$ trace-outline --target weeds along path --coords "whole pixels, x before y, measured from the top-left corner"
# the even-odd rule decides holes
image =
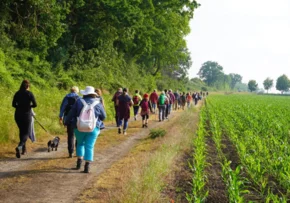
[[[67,158],[67,154],[66,135],[61,136],[61,143],[57,152],[55,151],[48,153],[44,142],[42,146],[24,156],[20,159],[12,158],[5,158],[0,160],[0,202],[73,202],[86,187],[89,183],[95,177],[106,171],[115,162],[119,160],[127,154],[134,145],[142,139],[148,136],[151,128],[157,128],[165,123],[174,122],[170,119],[160,123],[155,119],[153,114],[152,119],[149,124],[149,128],[145,129],[141,128],[141,120],[130,122],[127,136],[117,134],[117,128],[110,128],[101,132],[102,135],[98,138],[95,150],[94,162],[91,168],[91,173],[87,174],[82,173],[71,168],[75,167],[76,158],[71,159]],[[179,112],[174,112],[169,116],[175,118],[179,116]],[[13,153],[11,157],[15,156]]]

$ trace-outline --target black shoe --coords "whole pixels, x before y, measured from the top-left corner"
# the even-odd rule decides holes
[[[17,147],[15,148],[16,152],[16,157],[19,158],[21,157],[19,148]]]
[[[148,128],[147,122],[145,125],[146,128]]]
[[[121,128],[118,128],[118,134],[121,134]]]
[[[83,159],[77,159],[76,171],[77,170],[79,170],[81,168],[82,160]]]
[[[82,172],[86,173],[89,173],[90,171],[90,162],[86,162],[84,167],[84,171]]]
[[[143,124],[142,127],[143,129],[145,126],[145,124]]]
[[[25,144],[22,148],[21,156],[22,155],[28,154],[27,153]]]
[[[73,154],[71,153],[69,153],[69,158],[73,158]]]

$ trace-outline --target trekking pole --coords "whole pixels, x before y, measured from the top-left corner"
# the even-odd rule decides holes
[[[35,121],[42,127],[44,131],[48,133],[48,132],[41,123],[37,120],[35,116],[33,115]]]

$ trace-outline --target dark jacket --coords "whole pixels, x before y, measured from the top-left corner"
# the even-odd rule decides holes
[[[36,104],[35,98],[32,92],[31,92],[27,90],[20,90],[16,92],[13,99],[12,104],[13,107],[16,108],[15,114],[17,115],[22,114],[28,114],[32,116],[31,109],[37,107],[37,102]]]

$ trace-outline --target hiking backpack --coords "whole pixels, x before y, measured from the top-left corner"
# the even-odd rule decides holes
[[[69,112],[72,107],[76,101],[79,97],[78,96],[74,96],[72,97],[67,97],[68,102],[64,110],[64,116],[68,115]]]
[[[149,105],[149,101],[145,100],[143,100],[141,106],[142,111],[148,111]]]
[[[138,105],[139,103],[139,98],[136,94],[133,98],[133,101],[134,105]]]
[[[94,108],[99,102],[100,101],[95,101],[91,104],[87,104],[84,99],[80,99],[83,105],[83,107],[80,113],[79,117],[77,117],[77,127],[78,131],[83,132],[91,132],[95,129],[96,125],[97,118],[95,116],[95,112]]]
[[[165,103],[165,95],[160,95],[159,100],[159,105],[164,105]]]

